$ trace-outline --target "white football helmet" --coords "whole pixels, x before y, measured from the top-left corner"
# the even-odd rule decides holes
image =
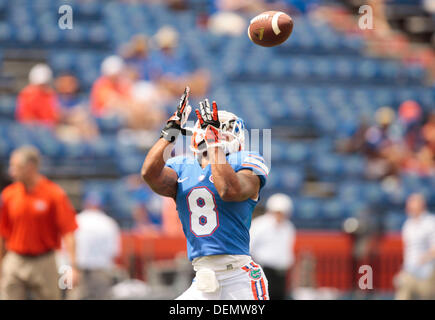
[[[244,133],[245,125],[243,120],[232,113],[224,110],[219,110],[218,115],[220,123],[220,130],[222,137],[222,141],[219,143],[223,145],[224,153],[228,154],[240,151],[244,149],[244,144],[245,140]],[[205,134],[205,130],[202,129],[198,120],[197,120],[192,131],[191,143],[190,148],[196,154],[201,154],[206,151]]]

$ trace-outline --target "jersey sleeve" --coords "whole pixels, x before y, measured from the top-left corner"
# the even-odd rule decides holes
[[[243,151],[233,154],[231,154],[228,159],[229,163],[232,165],[233,169],[237,172],[241,170],[250,170],[260,178],[260,190],[266,183],[267,177],[269,173],[269,168],[264,159],[260,154],[256,152]]]

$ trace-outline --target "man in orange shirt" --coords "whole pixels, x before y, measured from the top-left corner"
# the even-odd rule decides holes
[[[130,100],[130,83],[124,73],[125,66],[123,59],[117,56],[108,56],[102,63],[101,68],[102,76],[96,80],[92,87],[90,99],[91,110],[94,116],[99,117],[114,115],[119,115],[127,117]]]
[[[60,113],[57,96],[54,90],[49,86],[52,79],[52,70],[45,64],[36,64],[31,70],[29,74],[29,85],[27,86],[19,93],[17,102],[16,117],[19,122],[26,123],[36,123],[46,125],[52,127],[58,123],[60,119]]]
[[[25,146],[14,151],[11,156],[10,161],[9,173],[15,182],[4,189],[1,195],[0,214],[0,280],[2,299],[27,299],[29,291],[35,299],[60,299],[60,289],[58,283],[58,270],[56,264],[54,251],[59,248],[63,239],[70,256],[72,282],[73,286],[77,280],[75,269],[75,247],[74,232],[77,228],[74,209],[64,191],[57,185],[39,173],[40,157],[38,150],[30,146]],[[8,250],[4,256],[4,249]]]

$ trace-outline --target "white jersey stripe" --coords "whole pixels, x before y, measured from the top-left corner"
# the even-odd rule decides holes
[[[256,165],[261,168],[268,174],[269,174],[269,168],[261,161],[257,159],[259,158],[248,157],[246,158],[245,158],[243,162],[246,163],[248,163]]]

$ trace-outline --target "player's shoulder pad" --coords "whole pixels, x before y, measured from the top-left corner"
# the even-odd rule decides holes
[[[238,151],[240,152],[230,154],[227,158],[228,163],[232,166],[233,169],[237,172],[241,170],[249,170],[256,174],[260,179],[260,189],[266,184],[267,177],[269,173],[269,167],[264,159],[258,152],[244,151]]]
[[[250,169],[258,174],[267,176],[269,173],[269,168],[265,160],[258,152],[246,151],[238,151],[240,152],[230,154],[228,157],[228,162],[232,165],[234,169],[238,170],[245,169]]]

